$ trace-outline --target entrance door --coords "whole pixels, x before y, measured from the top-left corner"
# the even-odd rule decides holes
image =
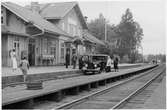
[[[20,47],[19,38],[15,38],[14,43],[14,47],[16,54],[17,58],[20,59],[20,53],[19,55],[20,49]]]
[[[35,40],[34,39],[30,39],[29,41],[28,50],[29,54],[28,52],[28,58],[30,66],[34,66],[35,64]]]
[[[70,48],[66,48],[66,54],[69,53],[70,57],[69,63],[71,66],[71,52]]]

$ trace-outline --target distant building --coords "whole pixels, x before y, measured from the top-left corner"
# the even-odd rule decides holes
[[[2,39],[2,66],[11,66],[10,56],[9,53],[12,49],[16,50],[18,62],[22,58],[20,57],[27,56],[31,66],[40,65],[56,65],[65,63],[65,55],[67,51],[70,51],[70,57],[75,50],[80,54],[89,53],[93,52],[96,44],[104,45],[102,41],[99,40],[90,34],[87,30],[87,25],[78,5],[76,2],[51,3],[45,4],[38,4],[38,2],[32,2],[30,6],[22,7],[16,4],[10,2],[6,2],[1,5],[2,12],[1,10],[2,17],[1,15]],[[73,43],[73,41],[80,38],[83,42],[83,44],[79,45],[78,51]]]

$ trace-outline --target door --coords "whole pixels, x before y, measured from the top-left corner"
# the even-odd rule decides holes
[[[16,54],[16,58],[19,59],[20,59],[20,53],[19,55],[20,49],[19,37],[18,39],[17,37],[14,41],[14,45],[13,43],[14,46],[13,46],[15,50]]]
[[[71,49],[70,48],[66,48],[66,54],[69,53],[70,60],[69,61],[70,66],[71,64]]]
[[[29,41],[28,50],[29,54],[28,52],[28,58],[30,66],[34,66],[35,64],[35,40],[34,39],[30,39]]]

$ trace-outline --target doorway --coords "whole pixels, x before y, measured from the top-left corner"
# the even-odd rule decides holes
[[[70,48],[66,48],[66,54],[69,53],[69,59],[70,57],[69,63],[71,66],[71,49]]]
[[[28,52],[28,58],[30,66],[34,66],[35,64],[35,39],[29,39],[28,50],[29,54]]]

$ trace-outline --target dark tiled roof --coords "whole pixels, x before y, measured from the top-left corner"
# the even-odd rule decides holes
[[[21,18],[27,22],[30,22],[37,27],[47,32],[51,32],[57,34],[57,35],[61,35],[70,36],[65,32],[63,31],[59,28],[55,26],[46,20],[41,17],[37,12],[32,12],[32,11],[18,5],[10,2],[6,2],[4,3],[3,1],[2,5],[12,12],[14,13]]]
[[[83,34],[84,38],[89,41],[92,42],[97,43],[95,44],[105,45],[103,41],[99,40],[99,39],[92,35],[87,31],[84,31]]]

